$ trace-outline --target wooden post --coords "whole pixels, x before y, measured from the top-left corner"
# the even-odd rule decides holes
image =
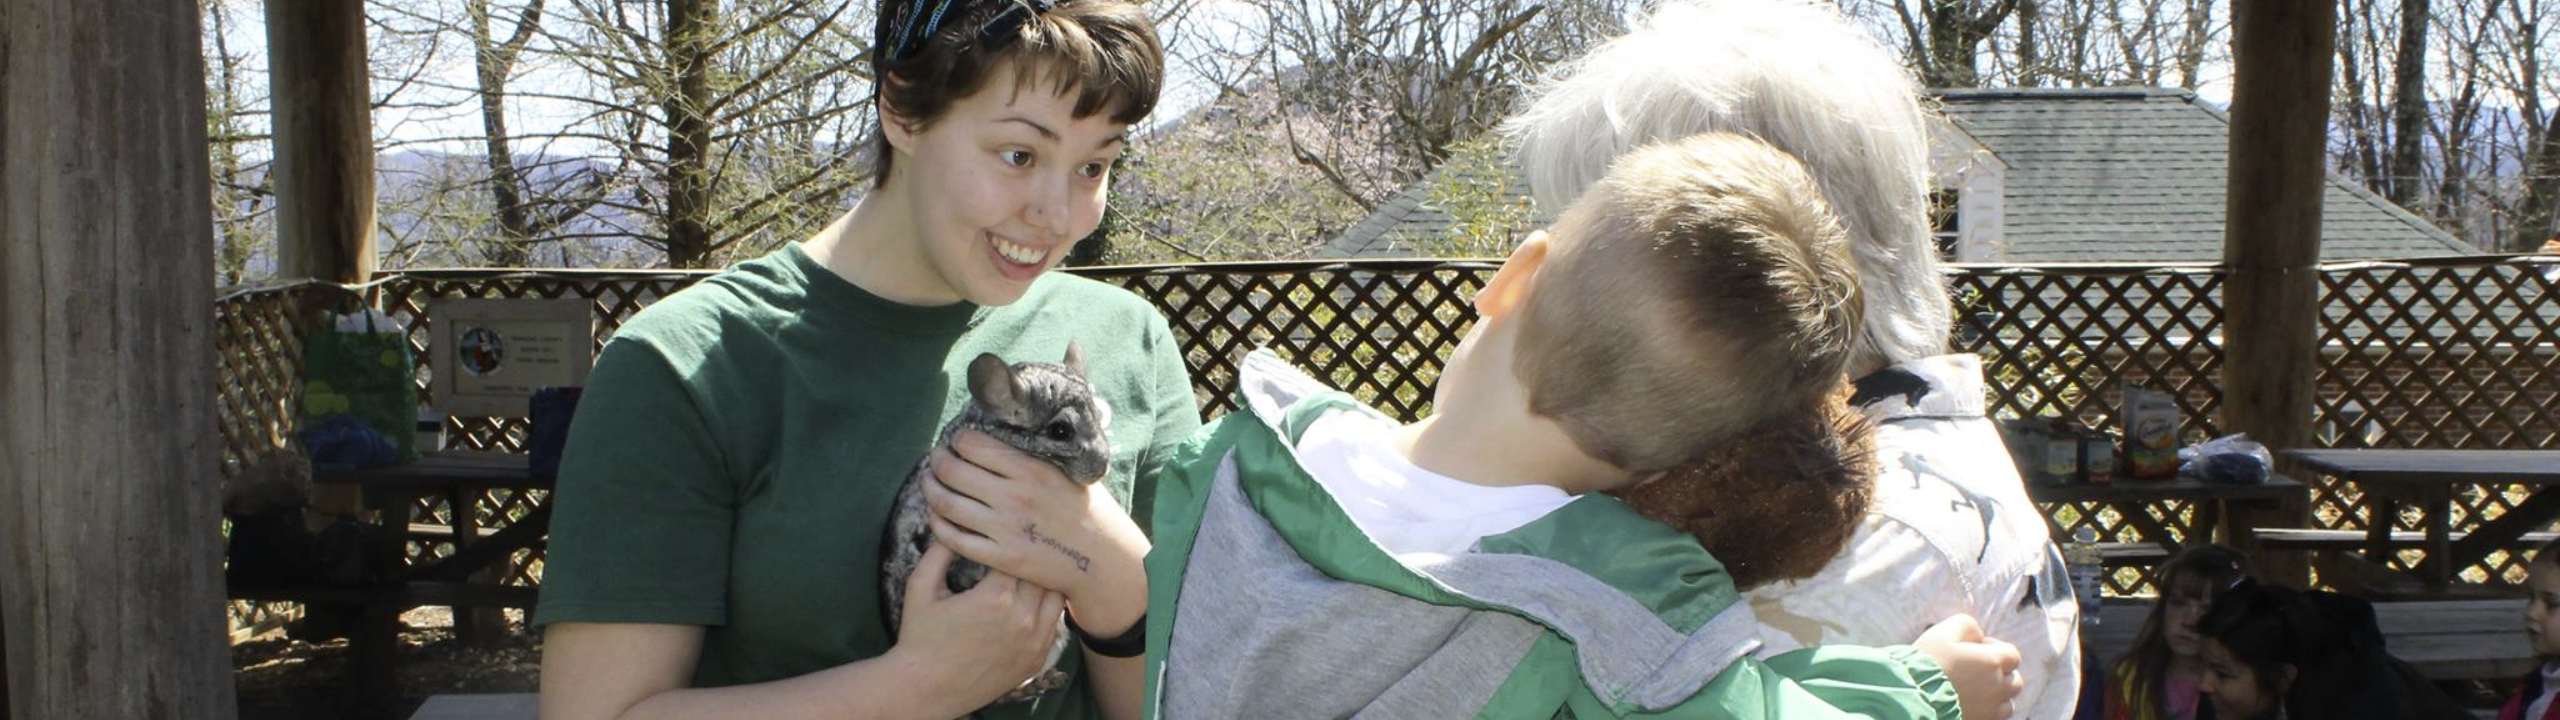
[[[0,625],[5,625],[9,716],[19,718],[233,718],[236,712],[220,572],[211,216],[205,94],[197,2],[193,0],[0,0],[0,231],[0,418]]]
[[[2244,432],[2274,448],[2303,447],[2307,442],[2316,362],[2317,276],[2322,197],[2326,184],[2325,146],[2335,26],[2332,0],[2244,0],[2234,3],[2235,78],[2231,115],[2225,258],[2230,274],[2223,284],[2225,360],[2222,386],[2226,431]],[[2299,559],[2261,558],[2260,571],[2274,579],[2299,586],[2308,576]]]
[[[374,271],[375,161],[369,114],[368,72],[362,0],[266,0],[277,215],[279,279],[306,278],[345,283],[364,282]]]
[[[343,283],[365,283],[374,271],[375,161],[369,114],[369,79],[362,0],[265,0],[269,52],[277,237],[278,279],[311,279]],[[313,487],[309,503],[315,511],[351,516],[363,510],[356,488],[324,485]]]

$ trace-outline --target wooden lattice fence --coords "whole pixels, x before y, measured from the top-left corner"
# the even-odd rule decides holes
[[[2040,267],[1961,267],[1949,276],[1958,321],[1953,348],[1980,356],[1991,388],[1989,403],[1996,417],[2067,417],[2093,428],[2115,427],[2124,387],[2130,385],[2170,391],[2181,409],[2181,435],[2192,441],[2213,436],[2221,397],[2217,382],[2221,365],[2219,295],[2222,271],[2210,266],[2126,267],[2066,266]],[[2102,543],[2170,540],[2183,544],[2209,540],[2212,528],[2202,526],[2193,501],[2161,500],[2143,507],[2172,537],[2152,537],[2106,503],[2052,503],[2043,508],[2056,537],[2070,537],[2081,527],[2091,528]],[[2120,567],[2105,579],[2112,594],[2147,593],[2152,584],[2151,566]]]
[[[2560,265],[2545,259],[2481,263],[2450,259],[2332,266],[2323,273],[2321,288],[2323,319],[2317,336],[2323,348],[2314,418],[2323,445],[2339,447],[2560,449]],[[2324,477],[2312,479],[2314,524],[2361,530],[2370,526],[2369,507],[2351,484]],[[2529,495],[2530,487],[2485,483],[2457,490],[2451,521],[2457,530],[2495,519]],[[2499,550],[2457,573],[2470,582],[2523,583],[2525,557]],[[2420,529],[2418,508],[2410,507],[2392,521],[2397,530]],[[2420,556],[2411,550],[2393,564],[2406,568]]]
[[[377,283],[370,295],[378,308],[407,324],[409,345],[418,359],[421,402],[434,407],[433,357],[426,349],[433,328],[425,309],[438,298],[581,298],[595,303],[594,342],[598,348],[625,321],[642,308],[711,274],[705,271],[683,272],[553,271],[534,273],[518,271],[450,271],[394,275]],[[525,452],[530,425],[524,417],[448,417],[442,432],[448,446],[482,450]],[[526,514],[547,495],[547,491],[492,490],[470,500],[481,527],[500,527]],[[543,551],[540,544],[511,556],[504,583],[530,586],[538,584]],[[411,510],[416,522],[449,525],[456,511],[445,498],[421,498]],[[453,551],[450,541],[411,543],[411,557],[440,557]]]
[[[2546,259],[2508,259],[2331,266],[2323,269],[2320,389],[2314,420],[2322,445],[2560,448],[2560,412],[2554,412],[2560,293],[2553,288],[2560,266]],[[1180,341],[1206,414],[1231,411],[1235,362],[1243,351],[1268,344],[1331,382],[1404,419],[1424,415],[1441,363],[1476,317],[1470,299],[1498,266],[1486,261],[1374,260],[1355,262],[1236,263],[1084,269],[1076,272],[1127,287],[1163,309]],[[1958,321],[1953,346],[1984,357],[1994,411],[2001,416],[2071,416],[2092,427],[2112,427],[2125,384],[2171,390],[2186,415],[2182,433],[2190,441],[2212,436],[2220,403],[2222,270],[2211,266],[2139,267],[1966,267],[1949,271]],[[230,474],[262,454],[290,450],[300,342],[290,330],[293,309],[334,288],[306,285],[228,296],[219,304],[225,473]],[[598,344],[642,307],[708,276],[704,271],[408,271],[356,289],[365,300],[409,324],[410,344],[419,353],[421,398],[434,402],[424,309],[437,298],[576,297],[595,301]],[[451,418],[444,432],[450,446],[521,451],[526,429],[522,418]],[[2057,533],[2088,525],[2110,541],[2154,541],[2104,507],[2064,504],[2045,508]],[[2316,522],[2333,527],[2362,528],[2362,507],[2353,488],[2314,478]],[[2458,509],[2458,524],[2494,517],[2519,497],[2515,488],[2484,488]],[[538,498],[495,492],[473,503],[485,528],[513,519]],[[2190,503],[2167,502],[2149,508],[2179,542],[2202,538]],[[531,584],[539,577],[540,551],[515,557],[509,582]],[[2516,580],[2514,559],[2494,554],[2471,577]],[[2148,592],[2148,575],[2129,569],[2109,582],[2117,593]],[[447,522],[454,510],[432,499],[415,509],[421,522]],[[419,543],[412,554],[441,555],[451,547]]]
[[[300,399],[301,341],[294,319],[303,305],[319,294],[342,292],[328,286],[307,284],[227,294],[215,301],[218,429],[221,436],[221,474],[226,480],[240,477],[253,465],[270,463],[277,454],[294,452],[295,411]],[[263,630],[289,619],[294,609],[291,603],[230,602],[229,612],[235,632]]]

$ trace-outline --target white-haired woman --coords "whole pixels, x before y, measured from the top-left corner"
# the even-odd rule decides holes
[[[1853,401],[1879,424],[1879,469],[1871,508],[1847,545],[1816,576],[1755,589],[1751,599],[1773,645],[1906,643],[1932,624],[1957,612],[1978,617],[1987,633],[2019,647],[2026,690],[2015,700],[2021,718],[2068,718],[2079,688],[2078,612],[2058,555],[1985,409],[1983,376],[1977,357],[1948,353],[1952,314],[1926,219],[1929,138],[1917,87],[1895,56],[1830,10],[1794,0],[1673,1],[1640,19],[1630,32],[1601,46],[1545,83],[1505,129],[1539,204],[1561,208],[1603,174],[1616,157],[1638,146],[1711,131],[1751,134],[1801,158],[1851,234],[1867,308],[1848,376],[1860,389]]]

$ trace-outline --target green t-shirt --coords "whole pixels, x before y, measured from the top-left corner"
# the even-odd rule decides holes
[[[637,314],[605,345],[588,380],[564,453],[536,622],[666,623],[706,626],[694,684],[716,686],[785,679],[880,655],[888,649],[880,603],[880,545],[895,493],[966,400],[965,368],[982,351],[1012,361],[1058,361],[1071,339],[1081,346],[1089,378],[1112,407],[1109,485],[1124,504],[1150,502],[1153,489],[1134,480],[1200,424],[1179,348],[1157,309],[1121,288],[1053,272],[1038,279],[1021,300],[1001,308],[904,306],[868,293],[828,271],[795,246],[730,268]],[[995,713],[1001,717],[1075,718],[1094,715],[1079,657],[1070,652],[1066,668],[1077,677],[1066,702],[1016,703]]]

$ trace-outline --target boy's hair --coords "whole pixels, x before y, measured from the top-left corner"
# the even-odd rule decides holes
[[[1631,151],[1565,213],[1553,230],[1549,256],[1525,305],[1513,370],[1527,390],[1530,411],[1555,420],[1586,454],[1631,472],[1651,472],[1697,461],[1772,416],[1811,411],[1837,385],[1860,322],[1860,298],[1846,234],[1799,161],[1757,140],[1715,132]]]
[[[875,24],[870,62],[875,84],[875,107],[883,124],[892,111],[921,130],[940,118],[954,102],[979,92],[998,68],[1012,66],[1015,93],[1045,81],[1047,91],[1062,95],[1074,93],[1073,114],[1079,119],[1106,111],[1115,123],[1132,124],[1152,113],[1164,79],[1163,48],[1144,9],[1123,0],[1060,0],[1054,3],[1025,0],[882,0]],[[875,133],[877,158],[873,185],[885,185],[894,160],[884,133]]]

